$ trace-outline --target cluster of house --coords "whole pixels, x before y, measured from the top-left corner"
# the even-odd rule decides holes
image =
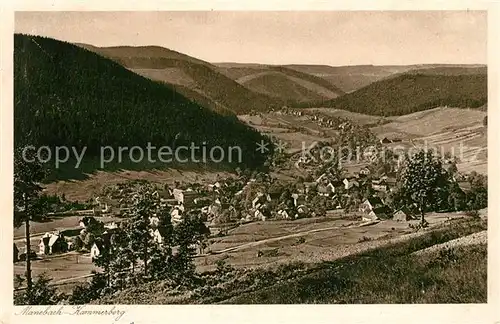
[[[320,127],[327,128],[338,128],[340,129],[345,127],[349,124],[348,123],[347,121],[342,121],[336,118],[334,118],[327,116],[319,114],[314,114],[310,116],[311,120],[315,121]]]
[[[35,258],[39,255],[48,255],[67,252],[71,248],[71,243],[65,237],[63,233],[58,232],[48,233],[43,234],[38,245],[38,253],[32,250],[30,257]],[[14,262],[26,260],[26,251],[21,252],[14,242]]]
[[[230,203],[231,198],[245,196],[250,187],[256,183],[256,179],[251,179],[236,192],[228,197],[225,188],[229,184],[225,182],[217,182],[213,184],[209,184],[205,190],[196,190],[191,188],[171,190],[169,198],[164,200],[172,205],[171,219],[174,224],[181,222],[185,211],[189,209],[199,209],[202,215],[205,215],[208,223],[224,212],[229,213],[233,221],[237,216],[240,221],[246,222],[259,220],[264,221],[270,219],[290,219],[314,216],[312,202],[315,195],[322,196],[332,201],[332,209],[344,209],[342,202],[354,192],[368,186],[372,188],[374,193],[374,199],[394,190],[396,183],[396,178],[385,175],[377,176],[373,175],[368,167],[363,167],[351,175],[337,178],[328,173],[324,173],[311,182],[304,182],[295,192],[291,192],[291,200],[289,204],[280,201],[281,191],[276,191],[268,184],[260,187],[260,191],[251,190],[251,204],[242,210],[238,210],[243,205]],[[378,214],[387,209],[380,209],[372,200],[370,212],[365,208],[359,209],[362,213],[367,215],[371,212]],[[386,219],[387,215],[378,215],[380,216]]]
[[[391,210],[387,205],[385,205],[381,198],[376,196],[365,199],[359,206],[359,210],[362,214],[362,221],[371,221],[381,219],[387,219],[391,218],[397,221],[407,221],[412,219],[411,215],[408,211],[404,209],[400,209],[396,211]]]
[[[305,116],[306,118],[315,122],[321,127],[326,128],[340,128],[348,126],[348,121],[341,118],[337,117],[330,116],[316,112],[306,111],[298,109],[292,109],[285,107],[275,113],[286,115],[300,117]]]
[[[351,176],[347,176],[340,179],[333,177],[327,173],[323,173],[313,182],[305,182],[303,187],[296,196],[301,197],[310,193],[315,187],[315,192],[320,196],[326,197],[335,201],[334,209],[343,209],[342,202],[346,200],[341,198],[348,197],[355,191],[362,187],[370,186],[374,192],[373,196],[365,198],[359,206],[358,210],[361,214],[362,220],[371,220],[392,218],[400,221],[409,219],[410,215],[408,211],[400,210],[394,212],[385,204],[380,196],[393,191],[396,185],[396,179],[385,175],[377,176],[372,175],[370,169],[363,167]]]
[[[393,190],[396,184],[396,180],[395,177],[390,177],[384,174],[377,176],[373,175],[370,169],[366,166],[357,171],[352,173],[352,175],[345,176],[340,179],[332,177],[330,174],[324,173],[318,177],[315,181],[318,186],[318,192],[323,195],[328,196],[327,194],[334,194],[339,188],[343,188],[346,193],[354,188],[358,188],[362,185],[370,185],[375,192],[389,192]]]
[[[270,218],[275,219],[293,219],[307,217],[309,214],[309,209],[306,204],[305,195],[295,193],[291,195],[294,203],[290,206],[283,202],[277,204],[270,204],[274,201],[278,201],[281,194],[280,192],[268,192],[266,193],[259,191],[252,201],[252,206],[249,213],[241,220],[248,221],[257,220],[264,221]],[[269,207],[272,205],[277,206],[274,210]]]
[[[160,197],[161,202],[171,207],[171,220],[174,226],[182,221],[187,211],[194,209],[205,215],[208,222],[212,221],[219,215],[225,212],[230,214],[233,220],[237,217],[244,222],[273,219],[291,219],[307,217],[314,214],[310,204],[315,194],[335,201],[334,209],[343,209],[340,196],[348,196],[355,190],[361,186],[369,183],[375,192],[386,192],[391,191],[395,184],[395,179],[386,176],[376,177],[371,176],[369,168],[362,168],[356,174],[340,179],[335,179],[329,174],[325,173],[321,175],[314,181],[305,183],[297,188],[296,192],[292,192],[290,203],[279,202],[282,192],[268,188],[254,192],[250,207],[243,210],[237,210],[238,206],[229,203],[228,190],[225,188],[230,186],[225,180],[197,188],[190,187],[169,189],[157,193]],[[50,255],[74,250],[75,237],[64,235],[69,231],[61,232],[46,232],[40,239],[38,246],[38,255]],[[372,220],[378,218],[387,218],[390,210],[378,196],[366,198],[359,208],[364,220]],[[95,241],[90,249],[91,258],[95,258],[102,254],[103,249],[109,247],[111,236],[118,227],[117,223],[104,224],[105,230]],[[160,244],[163,239],[158,227],[159,219],[153,214],[150,220],[152,237]],[[231,197],[241,197],[257,180],[251,179],[235,192]],[[83,234],[94,218],[87,216],[82,218],[77,234]],[[22,260],[24,256],[14,243],[14,261]],[[400,220],[407,219],[406,213],[398,210],[394,217]],[[106,203],[98,207],[104,209],[108,208]]]
[[[270,111],[273,112],[277,114],[285,115],[298,116],[303,116],[305,112],[297,109],[292,109],[285,106],[279,110],[275,111],[274,110]]]
[[[339,210],[344,208],[343,204],[351,194],[363,187],[369,186],[373,189],[374,195],[365,199],[360,206],[359,210],[364,220],[368,219],[373,220],[378,218],[385,219],[393,217],[392,211],[385,205],[380,197],[384,193],[390,192],[394,189],[396,182],[394,178],[383,175],[379,177],[371,176],[369,168],[363,168],[354,175],[337,179],[329,174],[324,173],[318,177],[315,181],[309,182],[305,182],[301,185],[297,186],[296,191],[291,193],[291,205],[279,200],[281,192],[274,192],[270,189],[258,192],[254,196],[250,210],[244,220],[248,221],[253,220],[265,220],[269,218],[276,219],[292,219],[313,216],[321,216],[314,213],[314,198],[316,195],[326,198],[330,210]],[[407,218],[401,214],[409,214],[402,211],[397,211],[397,217],[399,221]],[[268,206],[274,206],[274,210],[270,210]],[[273,205],[273,201],[278,203]]]
[[[357,191],[361,188],[365,188],[370,187],[374,193],[373,197],[364,197],[369,200],[378,199],[370,202],[365,200],[363,204],[369,203],[370,208],[370,212],[367,212],[368,209],[362,207],[359,211],[366,215],[372,212],[376,214],[383,213],[382,217],[387,218],[387,207],[380,209],[374,206],[380,205],[381,200],[380,196],[385,196],[385,194],[394,191],[396,184],[396,179],[384,174],[377,176],[373,175],[368,167],[362,167],[359,171],[355,172],[351,175],[338,178],[327,173],[323,173],[313,182],[308,182],[304,183],[304,193],[307,194],[314,188],[318,195],[326,197],[335,201],[336,209],[344,208],[341,203],[353,194],[353,192]]]
[[[39,256],[51,255],[68,252],[73,250],[77,247],[75,245],[76,240],[81,240],[79,235],[85,233],[87,227],[92,220],[95,221],[94,217],[86,216],[79,221],[79,227],[67,229],[63,231],[59,231],[47,232],[40,238],[37,251],[31,251],[33,259]],[[105,239],[111,235],[118,227],[117,223],[113,222],[104,225],[104,233],[99,237]],[[14,262],[26,260],[26,251],[21,251],[14,242]],[[91,249],[91,255],[99,254],[99,242],[96,242]]]

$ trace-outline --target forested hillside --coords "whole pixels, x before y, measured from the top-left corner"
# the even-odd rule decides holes
[[[256,93],[259,93],[277,100],[287,105],[291,105],[310,102],[333,99],[345,93],[343,91],[328,81],[320,77],[283,66],[258,64],[218,63],[214,63],[218,70],[223,74]]]
[[[27,143],[34,145],[87,147],[86,155],[98,155],[101,146],[137,146],[145,147],[149,141],[153,146],[174,145],[188,145],[193,142],[200,146],[205,141],[207,149],[217,145],[224,148],[237,145],[242,148],[244,164],[254,166],[262,163],[264,157],[255,151],[255,143],[261,140],[261,135],[247,126],[241,123],[233,116],[222,116],[191,101],[164,84],[144,78],[126,69],[117,63],[75,45],[48,38],[15,34],[14,39],[14,120],[15,142],[17,146]]]
[[[475,74],[486,73],[486,66],[482,65],[439,64],[394,65],[364,65],[342,66],[314,65],[294,64],[285,66],[290,69],[306,73],[321,78],[347,92],[352,92],[378,81],[405,73],[444,74],[450,74],[454,75],[463,74]]]
[[[376,82],[346,95],[331,100],[300,105],[300,107],[327,107],[346,110],[365,114],[390,116],[395,115],[402,115],[437,107],[442,106],[461,108],[477,108],[483,106],[487,101],[487,73],[469,74],[448,74],[411,72]]]
[[[254,92],[239,84],[218,71],[216,67],[209,63],[166,48],[155,46],[149,46],[131,47],[127,46],[111,47],[97,47],[83,44],[79,45],[113,60],[138,74],[156,81],[160,81],[178,87],[178,91],[191,100],[220,112],[225,113],[230,110],[235,114],[243,114],[252,111],[267,111],[273,108],[281,107],[283,102],[269,96]]]

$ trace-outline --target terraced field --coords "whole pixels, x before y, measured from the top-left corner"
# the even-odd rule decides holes
[[[214,270],[216,261],[222,259],[232,266],[248,268],[257,267],[264,267],[293,261],[312,262],[329,261],[387,244],[391,244],[425,233],[425,231],[416,233],[409,227],[407,222],[400,222],[392,220],[386,220],[376,223],[362,223],[359,214],[355,213],[342,219],[331,217],[301,219],[292,221],[255,222],[240,226],[230,231],[227,236],[212,239],[209,248],[212,252],[221,251],[227,252],[204,255],[196,258],[197,268],[201,271]],[[426,218],[430,225],[430,230],[468,217],[463,213],[429,213]],[[258,251],[274,251],[274,254],[259,256]],[[482,210],[481,214],[486,214],[488,210]],[[350,222],[351,218],[356,220]]]
[[[335,131],[323,129],[316,124],[302,117],[288,116],[272,114],[262,114],[258,116],[241,115],[237,117],[241,120],[247,123],[256,129],[265,134],[287,143],[286,153],[293,153],[302,149],[303,145],[307,147],[315,142],[327,140],[336,135]]]
[[[436,108],[424,112],[420,112],[404,116],[388,118],[393,121],[382,126],[371,128],[380,137],[391,135],[409,141],[413,144],[419,146],[425,146],[436,149],[440,152],[449,152],[459,159],[458,167],[459,171],[466,172],[474,171],[487,174],[487,129],[482,122],[487,113],[482,111],[474,110],[450,108]]]
[[[474,171],[485,174],[487,173],[487,127],[482,124],[487,112],[482,110],[441,107],[406,115],[394,117],[383,117],[360,114],[336,109],[322,108],[313,108],[308,110],[317,111],[335,117],[347,118],[358,124],[370,126],[371,130],[380,138],[398,139],[398,141],[386,146],[400,150],[406,150],[416,147],[426,147],[434,149],[441,155],[448,151],[459,160],[458,167],[459,171],[464,172]],[[248,123],[260,131],[290,144],[287,151],[291,153],[301,149],[303,141],[307,147],[315,141],[329,140],[337,135],[335,130],[322,128],[310,120],[297,116],[270,114],[262,114],[258,116],[240,116],[240,119]]]

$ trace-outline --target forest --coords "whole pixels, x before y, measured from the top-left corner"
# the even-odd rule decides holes
[[[235,116],[222,116],[191,101],[168,86],[142,77],[126,69],[117,63],[69,43],[43,37],[15,34],[14,39],[14,130],[16,148],[26,145],[43,146],[73,146],[78,149],[87,147],[86,156],[99,154],[101,146],[136,146],[145,147],[149,141],[154,146],[175,146],[206,143],[207,150],[215,146],[223,147],[238,146],[242,149],[243,165],[253,167],[261,165],[265,159],[265,155],[255,151],[255,143],[263,139],[262,135],[238,121]]]
[[[444,75],[420,73],[418,72],[406,73],[398,76],[373,83],[360,89],[337,98],[326,101],[297,105],[297,107],[328,107],[372,115],[387,116],[399,116],[442,106],[458,108],[479,108],[487,103],[487,74],[480,74]]]

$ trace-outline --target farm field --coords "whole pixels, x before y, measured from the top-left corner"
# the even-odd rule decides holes
[[[458,157],[459,161],[457,165],[459,171],[464,172],[469,172],[474,171],[485,174],[487,173],[487,129],[483,124],[483,119],[487,115],[485,111],[451,108],[437,108],[422,112],[398,117],[394,117],[392,122],[381,127],[393,128],[396,132],[401,131],[400,134],[411,133],[410,137],[417,146],[420,145],[438,149],[438,152],[452,152],[454,156]],[[377,132],[376,128],[372,131]]]
[[[475,109],[450,108],[440,107],[406,115],[394,117],[387,117],[391,122],[385,125],[386,126],[409,133],[421,136],[425,136],[448,130],[453,130],[460,129],[476,125],[481,124],[486,112]]]
[[[50,276],[53,285],[57,285],[58,289],[63,292],[71,292],[72,288],[76,283],[86,281],[91,277],[91,271],[100,269],[92,263],[90,256],[74,252],[70,252],[65,254],[47,257],[32,261],[32,272],[34,277],[37,277],[43,274]],[[25,269],[25,262],[18,262],[14,264],[14,275],[24,275]],[[14,288],[19,288],[15,286]]]
[[[415,236],[414,230],[410,229],[407,222],[402,222],[387,220],[361,227],[360,215],[352,214],[343,219],[313,218],[291,221],[280,221],[258,222],[243,225],[229,232],[227,236],[213,239],[209,247],[212,252],[228,250],[228,252],[196,257],[197,268],[201,271],[214,270],[217,260],[222,260],[235,267],[245,268],[267,266],[297,261],[306,262],[319,262],[333,260],[365,249],[377,247],[383,244],[387,244],[395,240],[403,240],[407,237]],[[444,223],[466,217],[464,213],[429,213],[426,217],[431,229]],[[260,251],[264,254],[260,257],[256,254]],[[486,215],[487,211],[483,209],[482,214]],[[353,221],[348,219],[358,219]]]
[[[210,239],[208,248],[213,254],[198,255],[195,259],[196,268],[201,272],[214,270],[218,260],[224,260],[229,264],[235,267],[249,268],[273,266],[278,264],[299,261],[310,263],[332,260],[357,252],[412,237],[417,234],[408,226],[408,222],[399,222],[391,220],[386,220],[375,223],[362,223],[357,213],[346,215],[342,218],[336,217],[310,218],[291,221],[278,221],[256,222],[243,225],[230,231],[227,236]],[[92,263],[89,255],[75,252],[71,252],[63,254],[43,257],[34,261],[32,265],[34,275],[37,276],[45,272],[53,278],[53,284],[64,285],[88,280],[90,272],[99,269]],[[452,221],[466,217],[464,213],[429,213],[426,218],[430,225],[428,231],[448,221]],[[14,266],[14,274],[23,274],[25,262],[16,262]],[[482,210],[481,215],[485,216],[488,210]],[[262,256],[256,256],[259,251],[263,252]],[[37,244],[37,239],[31,243]]]
[[[303,144],[307,147],[316,142],[328,139],[328,137],[320,136],[325,130],[310,121],[300,117],[276,115],[276,114],[267,113],[259,116],[240,115],[238,118],[247,123],[256,129],[265,134],[287,143],[288,145],[285,151],[287,153],[292,153],[302,150]],[[298,132],[298,128],[302,128],[304,129]],[[331,136],[334,136],[334,132],[331,132]]]
[[[388,147],[407,150],[415,146],[433,148],[437,149],[439,153],[452,152],[459,160],[457,164],[458,170],[462,172],[475,172],[487,174],[487,128],[482,124],[487,112],[475,109],[466,109],[441,107],[397,117],[380,117],[327,108],[311,108],[306,110],[316,111],[336,117],[347,118],[358,124],[369,125],[372,132],[379,138],[399,139],[400,142],[385,145]],[[262,114],[258,116],[239,116],[240,119],[248,123],[254,128],[289,144],[287,153],[294,153],[301,150],[303,142],[308,148],[313,142],[329,140],[335,136],[335,131],[322,128],[312,122],[301,117],[272,114]],[[284,131],[288,126],[289,132]]]

